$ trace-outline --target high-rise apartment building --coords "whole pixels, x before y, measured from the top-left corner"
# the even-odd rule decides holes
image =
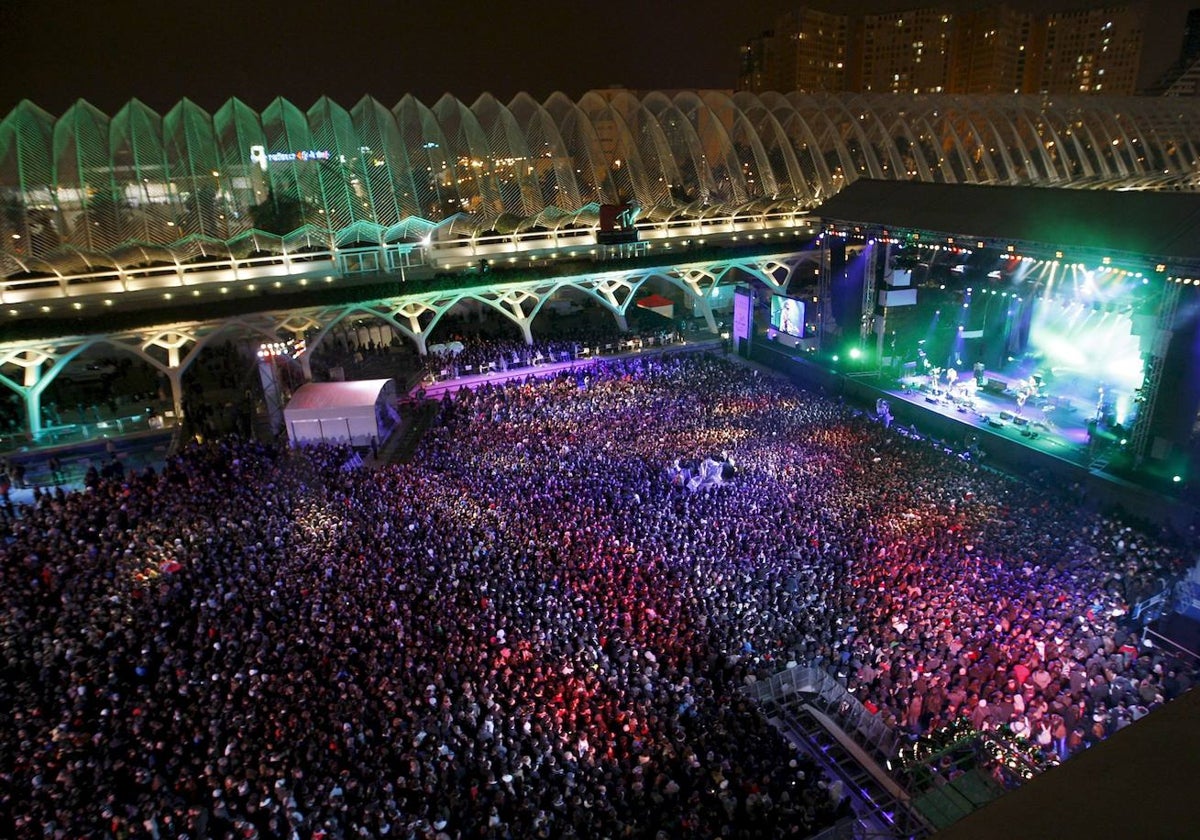
[[[795,83],[787,79],[777,70],[776,49],[779,42],[772,29],[742,44],[740,48],[740,66],[736,89],[759,92],[773,90],[804,89],[789,87]]]
[[[1142,59],[1144,6],[1138,2],[1095,9],[1045,13],[1020,11],[1002,3],[984,8],[957,3],[853,16],[802,7],[777,18],[774,29],[743,45],[739,88],[759,92],[767,90],[838,90],[908,93],[957,93],[1134,94]]]
[[[917,93],[945,93],[948,84],[954,15],[937,9],[927,8],[865,16],[862,27],[861,90],[868,92]]]
[[[1143,34],[1142,28],[1143,12],[1141,8],[1127,5],[1095,9],[1058,12],[1045,16],[1045,27],[1037,27],[1044,36],[1044,50],[1039,59],[1030,69],[1034,71],[1030,93],[1072,93],[1131,94],[1135,92],[1140,68]]]
[[[789,34],[786,44],[777,56],[779,71],[783,78],[795,79],[796,89],[817,90],[844,90],[847,54],[847,19],[845,15],[832,14],[809,9],[802,9],[786,14],[782,19]]]
[[[1021,92],[1029,53],[1028,46],[1031,39],[1031,16],[1001,5],[984,10],[964,12],[954,15],[954,29],[950,42],[946,91],[957,94],[993,94]]]
[[[820,90],[839,91],[847,89],[848,17],[805,7],[784,14],[776,20],[775,29],[744,45],[741,52],[743,89],[760,90],[772,89],[816,91]]]

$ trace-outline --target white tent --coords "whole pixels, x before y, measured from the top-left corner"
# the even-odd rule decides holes
[[[451,342],[435,344],[427,346],[427,353],[434,354],[449,353],[455,356],[462,352],[465,348],[464,344],[459,341],[453,341]]]
[[[317,383],[308,383],[297,390],[283,412],[290,443],[296,445],[325,441],[363,446],[375,441],[382,444],[398,418],[392,406],[395,401],[396,387],[393,379]]]

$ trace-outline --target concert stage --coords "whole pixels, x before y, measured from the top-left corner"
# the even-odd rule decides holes
[[[1107,430],[1094,434],[1089,444],[1088,427],[1096,409],[1087,392],[1063,391],[1044,399],[1029,397],[1021,407],[1012,388],[976,389],[972,406],[932,392],[926,376],[923,385],[911,376],[900,380],[872,373],[846,373],[797,354],[772,342],[757,342],[751,359],[781,372],[798,383],[841,397],[874,416],[879,399],[888,401],[893,427],[939,442],[953,453],[977,448],[976,458],[983,464],[1022,476],[1037,472],[1067,488],[1075,486],[1080,498],[1102,508],[1120,507],[1143,519],[1168,524],[1181,533],[1199,519],[1194,508],[1146,484],[1139,484],[1108,471],[1109,462],[1120,449],[1120,439]],[[992,375],[988,381],[1010,384],[1018,380]]]
[[[894,382],[882,377],[874,384],[886,393],[893,416],[899,419],[897,399],[972,427],[958,436],[965,442],[971,434],[986,433],[1026,445],[1076,464],[1092,466],[1111,453],[1111,448],[1120,447],[1122,438],[1106,429],[1089,434],[1089,424],[1095,430],[1098,412],[1098,395],[1090,393],[1093,389],[1074,380],[1059,390],[1037,383],[1040,377],[1032,371],[1010,370],[1004,375],[984,370],[980,387],[976,378],[960,379],[948,386],[946,376],[918,375],[912,374]]]
[[[991,464],[1007,458],[1017,474],[1045,465],[1057,480],[1118,484],[1101,503],[1123,504],[1134,486],[1160,497],[1198,498],[1200,450],[1194,422],[1200,407],[1200,378],[1194,376],[1200,354],[1200,253],[1194,233],[1168,195],[1140,197],[1148,203],[1134,212],[1124,192],[1098,197],[1078,191],[991,187],[949,189],[936,184],[857,180],[820,206],[824,266],[815,285],[794,284],[760,294],[757,308],[764,316],[751,323],[753,355],[775,344],[766,316],[783,305],[764,298],[781,294],[809,302],[818,312],[803,332],[817,345],[807,360],[828,370],[828,378],[867,383],[881,391],[869,399],[888,398],[900,423],[921,415],[936,419],[936,437],[978,436]],[[943,402],[946,381],[917,390],[934,367],[956,368],[960,379],[972,378],[978,363],[1007,386],[987,394],[981,386],[973,403]],[[870,387],[839,387],[866,402]],[[1136,506],[1161,520],[1152,503]],[[1024,391],[1026,403],[1018,406],[1016,395]],[[1029,388],[1032,373],[1042,378]]]

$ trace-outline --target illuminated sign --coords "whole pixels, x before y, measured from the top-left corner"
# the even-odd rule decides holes
[[[331,152],[327,150],[303,150],[291,152],[267,152],[263,145],[252,145],[249,150],[250,162],[258,164],[261,169],[265,171],[270,163],[317,161],[330,160]]]

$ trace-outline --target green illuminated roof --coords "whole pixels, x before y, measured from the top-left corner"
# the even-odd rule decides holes
[[[971,246],[974,240],[1036,244],[1048,249],[1102,251],[1159,257],[1168,262],[1200,262],[1200,193],[1154,191],[1057,189],[1044,187],[957,185],[860,179],[820,206],[815,212],[827,221],[875,227],[896,231],[920,231],[958,237],[962,244]]]

